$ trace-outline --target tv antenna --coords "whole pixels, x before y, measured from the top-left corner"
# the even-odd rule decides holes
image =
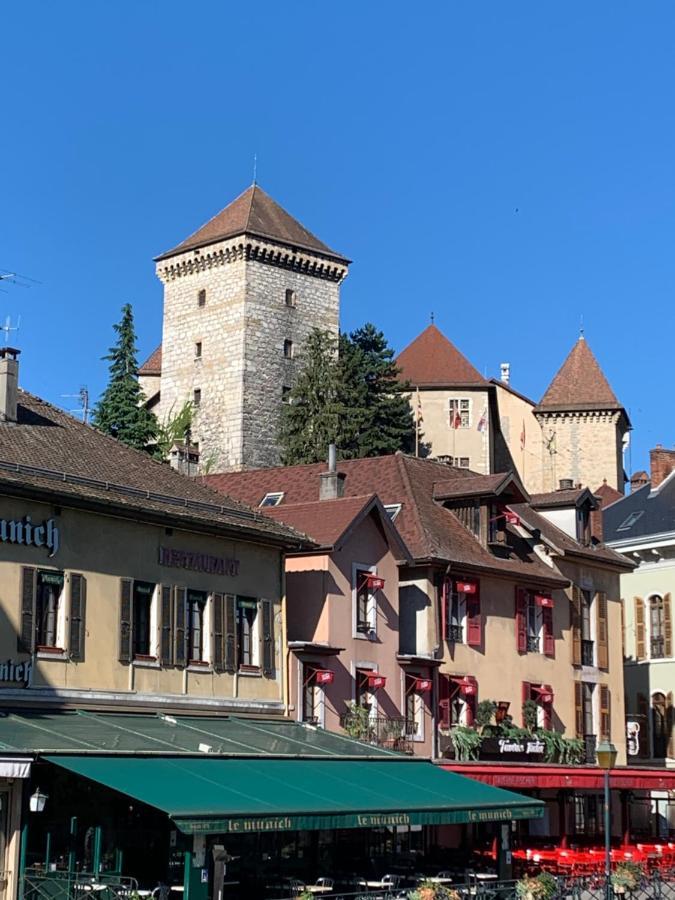
[[[82,421],[84,425],[88,424],[88,420],[90,409],[90,403],[89,392],[87,386],[82,386],[77,394],[64,394],[60,397],[74,399],[79,399],[80,405],[78,408],[67,411],[73,413],[78,413],[82,415]]]
[[[11,320],[9,316],[7,316],[4,325],[0,327],[0,331],[4,332],[5,338],[4,346],[9,348],[10,342],[10,336],[11,332],[18,332],[20,327],[21,317],[18,317],[16,326],[11,326]]]
[[[28,288],[41,282],[16,272],[0,268],[0,282],[11,284],[24,288]],[[0,288],[4,293],[8,293],[4,289]]]

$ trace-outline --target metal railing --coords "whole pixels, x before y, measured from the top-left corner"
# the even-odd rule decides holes
[[[55,872],[47,872],[35,869],[27,869],[23,876],[18,900],[95,900],[135,900],[138,896],[138,883],[136,879],[115,874],[59,871]]]
[[[582,665],[587,666],[594,666],[594,642],[591,640],[581,640],[581,657]]]
[[[363,742],[377,746],[409,753],[413,753],[413,739],[417,732],[417,723],[402,717],[365,716],[358,713],[349,712],[342,715],[340,719],[341,727],[352,737]]]
[[[528,635],[527,640],[527,651],[536,653],[540,652],[540,641],[539,636],[535,635]]]
[[[653,659],[660,659],[665,657],[665,641],[664,637],[651,638],[650,645],[650,657]]]
[[[447,627],[447,637],[448,641],[455,643],[463,643],[463,628],[461,625],[453,624],[449,624]]]

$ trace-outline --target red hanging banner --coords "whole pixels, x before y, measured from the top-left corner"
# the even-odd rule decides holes
[[[477,587],[476,582],[468,581],[455,581],[454,584],[455,591],[466,594],[472,595],[477,592]]]
[[[415,690],[420,693],[425,693],[431,691],[432,687],[432,680],[423,678],[416,678],[414,685]]]
[[[315,670],[315,680],[316,684],[322,685],[329,684],[333,683],[334,679],[334,672],[329,670]]]
[[[385,579],[382,578],[373,573],[363,573],[363,580],[361,586],[366,586],[371,590],[375,591],[384,589]]]
[[[550,685],[541,684],[543,685],[532,685],[532,690],[536,692],[541,703],[548,704],[553,703],[554,697],[553,691]]]
[[[549,595],[541,594],[535,594],[535,605],[540,607],[551,608],[553,607],[553,599]]]
[[[372,672],[367,674],[367,683],[369,688],[378,689],[386,685],[386,677],[381,675],[376,672]]]
[[[517,526],[521,524],[521,521],[519,515],[509,510],[504,510],[504,516],[506,524],[514,525]]]

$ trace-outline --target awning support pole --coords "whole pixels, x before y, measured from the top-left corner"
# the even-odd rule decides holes
[[[499,835],[497,859],[497,869],[499,881],[510,881],[512,877],[511,831],[511,823],[507,822],[499,824]]]
[[[70,820],[70,836],[68,856],[68,871],[70,878],[74,875],[76,867],[76,848],[77,826],[77,817],[73,816]]]

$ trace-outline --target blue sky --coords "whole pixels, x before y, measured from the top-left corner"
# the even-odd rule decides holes
[[[348,330],[372,319],[399,350],[427,325],[433,309],[437,323],[482,372],[497,376],[501,360],[511,361],[513,386],[538,400],[578,335],[581,315],[590,345],[633,421],[632,469],[645,466],[650,445],[674,445],[675,223],[675,7],[665,0],[645,4],[505,2],[379,3],[260,2],[255,4],[132,0],[24,3],[4,5],[0,66],[0,269],[16,270],[40,282],[27,290],[10,284],[0,296],[0,317],[21,315],[22,385],[69,409],[77,403],[64,397],[86,384],[94,398],[106,383],[105,353],[123,302],[135,306],[141,358],[160,342],[161,292],[151,258],[184,238],[250,184],[255,152],[260,184],[319,237],[355,261],[343,289],[342,325]]]

